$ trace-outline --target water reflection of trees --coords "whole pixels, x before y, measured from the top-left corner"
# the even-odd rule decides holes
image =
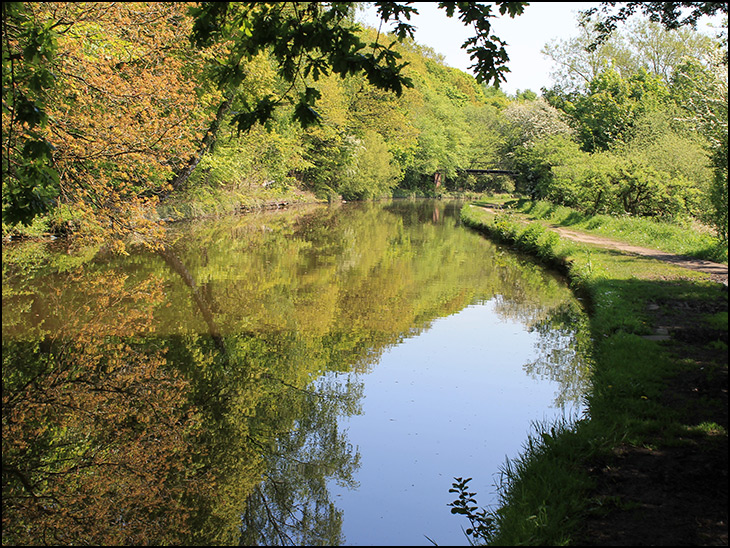
[[[495,297],[495,309],[501,316],[524,324],[528,331],[537,335],[537,340],[534,347],[535,359],[523,365],[525,372],[533,378],[549,380],[557,384],[555,403],[556,407],[563,408],[567,405],[578,405],[588,389],[591,358],[591,340],[585,312],[577,301],[561,299],[556,293],[551,300],[548,296],[541,302],[508,300],[501,296]]]
[[[187,401],[188,382],[167,367],[162,348],[152,347],[137,336],[150,328],[154,307],[165,297],[156,281],[126,285],[124,277],[110,272],[92,275],[78,271],[66,275],[64,282],[75,287],[75,296],[62,308],[55,307],[63,296],[59,288],[45,293],[43,307],[47,311],[49,323],[60,327],[48,333],[38,321],[29,335],[8,340],[3,334],[3,448],[3,544],[89,544],[112,545],[180,542],[187,530],[184,490],[193,488],[205,496],[209,491],[210,473],[195,469],[190,437],[200,426]],[[34,296],[28,310],[40,310]]]
[[[346,437],[337,427],[338,417],[359,412],[362,385],[349,380],[344,384],[331,381],[317,381],[315,390],[295,390],[293,394],[301,400],[302,412],[289,431],[278,436],[275,450],[266,452],[267,470],[264,481],[252,492],[247,501],[242,526],[241,545],[337,546],[342,543],[341,527],[342,513],[330,498],[327,483],[330,479],[351,487],[355,486],[353,476],[359,465],[359,456]]]
[[[160,255],[86,261],[86,265],[35,271],[40,275],[31,279],[26,268],[3,278],[3,538],[16,543],[174,544],[225,544],[246,543],[337,544],[340,540],[341,516],[325,488],[329,479],[350,483],[360,458],[337,427],[337,416],[358,412],[361,385],[320,382],[324,373],[362,371],[374,365],[386,348],[427,328],[433,319],[459,311],[474,301],[501,297],[500,311],[540,331],[546,356],[569,335],[568,321],[553,313],[569,295],[564,285],[468,231],[454,229],[459,210],[440,203],[411,206],[401,203],[384,208],[373,204],[356,205],[343,214],[324,209],[314,213],[227,220],[185,232]],[[566,389],[574,374],[563,370],[570,360],[561,358],[533,365],[534,372],[564,378]]]
[[[555,404],[558,408],[563,408],[568,404],[576,405],[581,403],[589,388],[592,343],[585,313],[575,302],[564,302],[552,310],[543,318],[529,325],[529,330],[540,335],[536,345],[537,356],[535,360],[524,365],[525,371],[534,378],[549,379],[557,384]]]
[[[494,265],[505,291],[494,296],[492,300],[497,314],[504,318],[524,325],[528,331],[537,334],[538,338],[534,347],[536,358],[522,366],[526,373],[534,378],[550,380],[557,384],[555,404],[558,408],[564,408],[566,404],[577,405],[588,388],[591,344],[586,314],[577,300],[566,298],[566,287],[557,277],[546,274],[539,265],[529,260],[521,260],[511,255],[500,255]]]
[[[35,338],[3,338],[3,536],[8,543],[101,544],[236,544],[241,534],[241,514],[249,517],[266,508],[269,521],[259,532],[265,540],[271,529],[288,525],[286,521],[299,508],[298,539],[337,539],[340,520],[324,486],[329,478],[350,482],[358,458],[336,426],[339,414],[357,412],[361,388],[357,384],[330,386],[320,384],[314,393],[298,370],[309,368],[297,337],[228,336],[225,356],[212,336],[195,334],[162,338],[154,335],[153,314],[164,303],[163,280],[127,285],[124,275],[75,271],[42,305],[53,333],[43,330],[43,321],[35,322]],[[79,313],[60,323],[60,314],[72,308]],[[294,362],[291,376],[279,362]]]

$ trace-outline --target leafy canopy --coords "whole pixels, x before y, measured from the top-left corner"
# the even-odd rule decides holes
[[[265,124],[271,120],[276,107],[286,101],[294,104],[294,119],[306,127],[319,122],[320,116],[315,107],[322,94],[310,83],[333,73],[343,77],[358,73],[364,74],[370,84],[400,96],[406,87],[412,87],[412,82],[403,70],[406,65],[393,46],[413,36],[414,27],[406,21],[419,11],[409,3],[389,2],[374,2],[377,12],[384,23],[394,23],[393,39],[387,46],[377,41],[367,44],[358,37],[359,26],[352,19],[356,2],[260,2],[254,3],[202,2],[190,10],[194,20],[192,36],[193,43],[200,48],[217,43],[229,43],[228,58],[219,59],[216,73],[218,85],[225,89],[236,88],[245,78],[245,62],[262,52],[269,52],[276,62],[278,74],[289,87],[281,90],[280,95],[268,94],[234,114],[233,122],[241,132],[247,130],[257,123]],[[470,53],[478,81],[499,85],[508,69],[505,43],[491,33],[491,18],[496,16],[492,9],[496,6],[500,14],[515,17],[523,12],[526,2],[497,2],[490,4],[467,2],[440,2],[439,6],[449,18],[457,15],[465,25],[473,25],[475,35],[464,42],[463,46]]]
[[[648,17],[650,21],[662,24],[665,28],[673,30],[688,26],[695,28],[700,18],[704,16],[712,16],[722,13],[727,14],[728,6],[727,2],[643,2],[639,1],[623,2],[608,1],[601,3],[601,10],[607,17],[596,24],[596,28],[599,33],[599,37],[593,47],[598,45],[610,35],[617,27],[617,23],[623,23],[638,11]],[[592,8],[584,12],[588,17],[598,12],[599,8]],[[619,3],[620,7],[617,11],[613,11]]]

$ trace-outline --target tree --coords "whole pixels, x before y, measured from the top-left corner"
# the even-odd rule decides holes
[[[514,103],[505,109],[502,114],[508,120],[510,127],[506,130],[510,135],[509,139],[511,146],[530,146],[536,142],[554,135],[572,136],[574,132],[565,120],[565,114],[557,109],[551,106],[542,98],[534,101],[521,103]]]
[[[714,207],[713,222],[722,241],[727,241],[728,227],[728,183],[727,164],[728,158],[727,117],[727,35],[725,31],[722,59],[712,65],[718,68],[719,76],[714,85],[695,94],[698,126],[707,137],[710,143],[709,148],[715,174],[715,181],[711,193],[711,198]],[[638,9],[655,22],[659,22],[668,29],[676,29],[688,26],[694,28],[701,17],[728,13],[728,4],[723,2],[626,2],[617,12],[611,13],[619,2],[603,2],[602,11],[609,14],[605,21],[596,25],[600,35],[596,43],[608,36],[616,29],[617,23],[627,21]],[[597,8],[586,11],[589,15],[595,13]]]
[[[674,29],[668,29],[652,21],[639,20],[629,25],[629,31],[625,36],[634,58],[635,72],[643,68],[648,72],[655,74],[661,77],[665,84],[669,85],[673,75],[684,60],[689,57],[702,60],[707,63],[709,58],[716,47],[716,43],[712,38],[686,27]]]
[[[643,70],[629,78],[624,78],[613,69],[609,69],[600,74],[592,80],[586,93],[577,97],[574,102],[565,105],[565,110],[574,120],[583,149],[589,152],[596,150],[606,150],[611,146],[628,141],[631,137],[631,133],[638,117],[650,111],[662,108],[669,102],[670,98],[668,89],[657,76],[652,75]]]
[[[714,179],[709,194],[712,212],[710,216],[711,223],[716,229],[721,240],[727,241],[728,235],[728,70],[726,59],[724,63],[720,58],[709,68],[702,67],[692,60],[679,70],[676,75],[674,88],[684,100],[682,104],[685,110],[687,119],[693,128],[706,138],[708,150],[714,174]]]
[[[407,21],[417,8],[398,2],[376,3],[383,21],[397,24],[388,44],[362,42],[351,16],[356,3],[284,2],[258,3],[204,2],[192,8],[188,17],[186,4],[36,3],[10,2],[2,7],[3,77],[3,208],[5,221],[27,223],[63,202],[74,203],[78,222],[90,222],[102,239],[113,233],[124,235],[147,226],[151,230],[157,226],[145,219],[144,211],[169,190],[168,182],[180,189],[207,150],[214,146],[219,125],[235,103],[237,107],[231,120],[240,131],[271,121],[275,108],[291,103],[295,120],[305,127],[319,122],[321,114],[315,109],[322,95],[314,84],[323,76],[363,74],[372,86],[399,94],[411,83],[393,45],[411,36],[413,28]],[[481,81],[503,81],[508,59],[503,43],[491,33],[491,20],[498,13],[514,17],[522,13],[525,2],[498,2],[494,5],[467,2],[445,2],[440,4],[448,17],[458,16],[464,24],[474,26],[475,36],[465,42]],[[279,81],[274,87],[260,87],[248,66],[255,57],[266,54],[272,59]]]
[[[145,220],[145,211],[165,191],[171,174],[186,162],[211,120],[217,92],[198,85],[203,52],[192,51],[188,42],[190,25],[185,6],[177,3],[142,4],[70,3],[18,3],[3,8],[3,194],[4,220],[28,223],[38,214],[49,210],[62,201],[75,207],[78,221],[90,225],[87,233],[124,235],[157,227]]]
[[[53,33],[45,26],[34,18],[28,6],[20,2],[4,2],[2,6],[2,128],[3,218],[11,222],[29,222],[32,218],[49,210],[52,200],[58,193],[59,175],[52,162],[53,146],[45,132],[48,122],[46,107],[49,98],[46,91],[54,85],[54,76],[50,64],[56,53],[57,45]]]
[[[258,3],[204,2],[192,10],[194,19],[193,38],[197,47],[207,46],[217,40],[231,40],[230,56],[221,64],[218,72],[219,84],[230,85],[243,80],[242,62],[263,51],[270,51],[276,63],[278,74],[289,86],[282,95],[267,94],[232,119],[241,131],[257,122],[264,123],[270,120],[274,109],[286,101],[294,103],[294,118],[306,127],[320,120],[315,106],[322,95],[306,79],[315,81],[332,73],[342,77],[362,72],[373,86],[400,94],[413,84],[403,71],[405,64],[399,62],[400,56],[393,47],[397,42],[413,36],[413,26],[406,22],[414,14],[418,13],[417,8],[399,2],[374,2],[383,23],[394,22],[393,40],[387,47],[376,41],[366,45],[357,35],[357,27],[351,16],[356,3],[284,2]],[[473,25],[476,34],[463,44],[475,62],[473,66],[480,81],[500,83],[507,69],[508,56],[501,40],[491,33],[492,5],[467,2],[440,2],[440,6],[449,18],[456,14],[465,25]],[[526,2],[495,2],[500,14],[515,17],[523,12]]]
[[[582,16],[579,23],[579,36],[565,41],[557,40],[546,45],[542,52],[552,59],[556,67],[552,76],[562,96],[584,91],[592,79],[609,66],[626,78],[642,70],[661,76],[668,86],[674,72],[687,57],[705,60],[715,47],[715,42],[709,37],[687,28],[667,29],[658,23],[643,19],[628,23],[626,28],[612,33],[597,44],[600,34],[596,27],[601,21],[599,16],[590,17]]]
[[[605,20],[598,22],[596,28],[599,32],[598,43],[609,35],[617,28],[617,24],[625,22],[638,11],[649,17],[651,21],[661,23],[666,29],[676,29],[688,26],[695,28],[700,18],[704,16],[713,16],[719,13],[727,14],[729,5],[725,2],[641,2],[637,1],[625,2],[606,1],[601,3],[601,11],[607,15]],[[584,12],[588,15],[595,14],[599,8],[592,8]],[[617,5],[621,6],[618,11],[614,11]]]
[[[396,24],[391,34],[366,35],[352,19],[355,2],[259,2],[255,3],[203,2],[190,7],[181,3],[3,3],[3,217],[5,221],[27,223],[63,204],[72,205],[75,228],[83,225],[102,239],[142,232],[154,246],[160,225],[149,219],[148,212],[172,190],[182,189],[206,153],[214,149],[220,129],[229,120],[238,131],[281,122],[285,113],[307,129],[325,121],[327,93],[340,90],[343,79],[357,77],[384,95],[403,96],[413,84],[414,73],[404,57],[413,29],[409,22],[418,6],[400,2],[376,2],[382,22]],[[405,122],[384,127],[349,121],[307,135],[311,152],[337,145],[330,167],[317,174],[327,187],[328,173],[342,174],[355,164],[355,149],[367,133],[372,147],[382,146],[375,134],[381,137],[397,169],[412,174],[416,166],[456,171],[463,155],[456,148],[469,146],[462,118],[446,132],[437,126],[472,98],[469,83],[450,77],[443,91],[452,104],[419,127]],[[475,31],[463,45],[471,55],[478,82],[500,84],[508,70],[505,44],[493,33],[492,22],[498,14],[516,17],[524,11],[525,2],[439,2],[446,17],[456,17]],[[280,154],[275,178],[284,181],[291,175],[283,169],[285,154]],[[418,158],[414,144],[418,140],[432,149]],[[307,152],[297,153],[297,170],[303,171]],[[406,137],[399,143],[393,136],[403,129]]]
[[[585,90],[578,86],[557,86],[546,94],[548,102],[574,116],[584,151],[610,150],[633,160],[620,169],[594,169],[596,185],[607,190],[597,194],[594,204],[608,206],[611,202],[640,214],[696,215],[716,228],[719,239],[727,239],[727,32],[715,40],[692,31],[701,16],[727,13],[727,4],[692,2],[664,3],[625,2],[619,12],[613,12],[616,2],[604,2],[600,17],[597,9],[584,11],[584,42],[550,50],[566,67],[583,66],[597,54],[610,55],[610,70],[603,70],[593,78]],[[575,185],[581,169],[558,168],[564,177],[556,176],[550,187],[563,190]],[[627,22],[635,12],[649,17],[629,25],[625,32],[618,32],[618,24]],[[567,77],[577,72],[563,71],[564,82],[575,83]],[[616,184],[607,186],[601,182],[614,179]],[[710,165],[714,173],[714,183],[708,172]],[[594,167],[600,168],[600,162],[594,162]]]
[[[368,130],[356,148],[356,162],[357,172],[348,178],[339,189],[345,199],[358,199],[377,198],[388,195],[392,188],[397,185],[402,174],[394,164],[394,160],[388,149],[387,145],[379,133]]]
[[[598,36],[594,28],[594,19],[586,16],[580,16],[577,27],[579,32],[577,37],[566,40],[555,40],[543,46],[542,53],[552,59],[555,68],[551,74],[556,89],[564,96],[583,91],[594,78],[607,67],[607,62],[612,62],[616,66],[622,66],[622,61],[626,56],[625,49],[618,38],[612,35],[595,48],[588,47],[595,42]]]

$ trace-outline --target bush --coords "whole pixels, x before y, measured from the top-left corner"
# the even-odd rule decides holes
[[[536,195],[553,203],[573,208],[590,215],[603,214],[619,215],[623,214],[670,219],[697,214],[701,191],[689,180],[681,174],[673,175],[660,171],[640,160],[628,160],[609,152],[603,152],[590,154],[580,153],[566,157],[564,148],[554,149],[544,148],[532,150],[530,160],[534,162],[531,174],[539,173]]]

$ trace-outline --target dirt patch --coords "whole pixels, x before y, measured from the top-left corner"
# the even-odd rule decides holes
[[[577,242],[595,245],[628,253],[672,263],[681,267],[710,274],[713,280],[727,285],[728,275],[728,265],[699,259],[690,258],[653,249],[632,245],[601,237],[596,236],[554,225],[549,226],[562,236]]]
[[[714,447],[688,447],[657,450],[634,447],[618,447],[610,463],[603,464],[591,472],[600,484],[593,497],[594,515],[584,521],[581,535],[573,544],[585,546],[727,546],[727,476],[720,473],[721,467],[727,464],[727,445],[718,444]]]

